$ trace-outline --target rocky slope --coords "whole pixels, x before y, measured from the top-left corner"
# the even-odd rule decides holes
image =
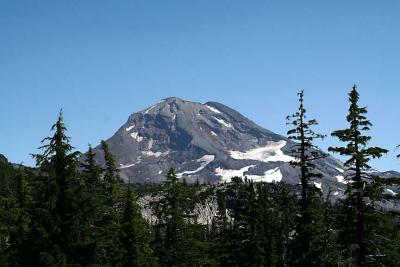
[[[298,171],[292,168],[289,163],[293,159],[290,154],[293,143],[285,137],[272,132],[259,126],[236,111],[222,104],[214,102],[208,102],[204,104],[187,101],[177,98],[167,98],[145,110],[132,114],[124,125],[107,141],[111,151],[116,157],[122,175],[125,180],[129,179],[133,182],[159,182],[163,180],[169,167],[174,167],[180,178],[184,178],[189,181],[214,182],[228,181],[234,176],[245,176],[256,181],[265,181],[269,182],[282,180],[292,184],[298,184]],[[316,185],[326,191],[331,187],[342,192],[345,186],[342,163],[330,156],[317,161],[317,168],[323,175],[322,183],[316,180]],[[101,148],[95,147],[99,163],[103,163]]]

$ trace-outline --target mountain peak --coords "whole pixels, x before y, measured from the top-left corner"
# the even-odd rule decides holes
[[[284,180],[294,184],[298,184],[298,172],[288,164],[294,159],[289,155],[293,143],[285,137],[274,133],[259,126],[232,108],[216,102],[199,103],[188,101],[175,97],[169,97],[142,111],[131,115],[126,123],[107,141],[111,151],[116,157],[123,179],[131,179],[136,182],[159,182],[165,179],[165,174],[170,167],[174,167],[179,177],[184,178],[188,181],[212,182],[227,181],[234,176],[246,176],[250,179],[261,181],[277,181]],[[340,181],[334,177],[342,174],[338,169],[342,168],[342,163],[332,158],[327,158],[320,161],[321,171],[331,184]],[[104,164],[101,150],[97,146],[96,151],[100,164]]]
[[[176,97],[168,97],[163,99],[159,102],[165,101],[170,103],[171,102],[177,101],[186,102],[186,101],[180,98]]]

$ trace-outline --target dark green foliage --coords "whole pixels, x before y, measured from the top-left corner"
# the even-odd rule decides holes
[[[15,180],[15,190],[10,200],[11,216],[11,222],[9,230],[9,241],[10,251],[9,249],[10,260],[13,266],[25,266],[29,264],[29,259],[23,256],[25,251],[29,249],[26,242],[29,231],[30,216],[28,212],[28,209],[31,203],[31,200],[29,196],[29,189],[26,180],[27,175],[26,170],[22,167],[20,167],[18,175],[16,175]]]
[[[101,178],[102,174],[102,170],[100,166],[94,161],[95,156],[90,145],[84,161],[81,165],[82,170],[81,175],[82,179],[81,180],[82,186],[80,187],[79,196],[84,204],[80,208],[82,211],[84,221],[86,222],[84,231],[87,238],[86,241],[85,260],[84,265],[91,263],[98,263],[100,258],[98,252],[101,251],[101,242],[99,242],[102,232],[101,226],[102,215],[104,208],[103,204],[104,200],[104,195],[102,191],[102,182]]]
[[[236,177],[224,188],[219,190],[217,194],[218,198],[218,214],[214,220],[211,233],[214,239],[213,254],[217,262],[217,266],[285,266],[290,262],[289,255],[290,243],[292,232],[294,226],[295,206],[295,198],[290,187],[283,183],[274,184],[260,183],[256,184],[246,179]]]
[[[194,204],[191,200],[193,199],[193,195],[185,183],[179,181],[175,173],[174,169],[171,168],[167,174],[163,192],[158,201],[152,203],[157,219],[155,226],[156,238],[154,244],[159,261],[159,266],[186,266],[191,260],[195,260],[196,256],[191,253],[196,247],[192,239],[189,226],[190,221],[195,219],[191,212]]]
[[[358,106],[359,94],[355,85],[349,94],[350,109],[347,118],[350,127],[333,132],[332,136],[336,137],[346,145],[342,147],[332,147],[328,150],[350,158],[344,163],[348,170],[347,178],[349,181],[346,193],[347,197],[344,204],[347,226],[343,229],[346,233],[344,248],[347,254],[347,258],[354,257],[354,262],[359,266],[365,266],[369,263],[376,263],[382,255],[375,245],[375,238],[373,233],[374,225],[373,220],[369,220],[374,216],[374,201],[378,199],[382,191],[380,178],[375,176],[370,175],[371,167],[368,162],[373,158],[379,158],[388,150],[377,147],[367,147],[371,137],[364,134],[369,130],[372,125],[366,116],[367,112],[367,108]]]
[[[62,112],[52,128],[54,135],[43,140],[44,145],[40,149],[44,150],[43,154],[34,155],[37,162],[37,166],[41,172],[37,183],[38,189],[35,196],[40,200],[34,204],[31,225],[32,259],[31,264],[38,266],[65,266],[70,261],[79,261],[80,257],[78,253],[84,245],[85,241],[85,237],[82,233],[82,224],[85,224],[79,207],[82,203],[80,201],[79,194],[81,182],[77,174],[78,158],[79,152],[73,152],[73,148],[70,144],[70,138],[65,135],[66,128],[63,121]]]
[[[120,230],[119,238],[122,246],[121,247],[123,251],[123,261],[122,266],[128,267],[151,266],[155,266],[155,261],[152,255],[152,251],[149,246],[150,238],[145,222],[142,218],[138,207],[133,197],[131,186],[129,185],[127,190]]]
[[[120,248],[116,245],[119,241],[119,228],[121,217],[120,209],[121,211],[122,193],[121,186],[122,180],[119,175],[116,165],[116,160],[109,150],[108,144],[104,141],[101,141],[101,146],[104,156],[105,166],[103,171],[101,185],[100,189],[101,193],[101,210],[100,212],[101,216],[96,226],[99,228],[99,240],[97,252],[97,257],[99,260],[99,264],[104,265],[117,266],[117,262],[121,262],[123,256]]]
[[[292,147],[292,156],[296,159],[290,163],[294,167],[300,169],[301,196],[299,202],[299,216],[297,220],[294,238],[296,242],[294,242],[294,252],[292,265],[297,266],[314,266],[319,265],[320,260],[320,256],[313,254],[311,248],[315,251],[315,242],[319,242],[320,237],[318,236],[319,230],[320,208],[318,196],[319,190],[311,183],[317,181],[322,177],[321,173],[315,171],[315,161],[326,156],[319,151],[317,146],[313,143],[315,139],[323,139],[324,136],[313,131],[312,127],[318,125],[315,119],[308,120],[306,114],[306,110],[304,106],[304,92],[298,93],[299,99],[299,107],[296,113],[287,117],[288,123],[295,128],[288,131],[288,138],[297,142]]]
[[[256,183],[244,177],[233,177],[231,183],[214,185],[190,184],[178,178],[173,169],[169,171],[164,184],[124,185],[119,175],[116,161],[105,141],[101,143],[104,166],[97,165],[92,148],[82,157],[71,146],[61,114],[53,127],[54,135],[44,139],[43,153],[35,156],[38,168],[34,172],[25,167],[8,164],[0,155],[0,266],[186,266],[241,266],[397,266],[400,261],[400,218],[398,213],[384,211],[379,204],[397,202],[400,196],[392,194],[382,194],[384,185],[396,188],[400,183],[398,178],[382,178],[370,174],[369,160],[387,151],[379,148],[369,148],[367,144],[370,138],[364,134],[371,125],[365,117],[366,109],[358,107],[358,94],[355,87],[350,94],[351,106],[348,118],[350,128],[332,133],[347,145],[330,150],[350,157],[346,163],[348,184],[345,198],[333,203],[329,192],[323,196],[312,184],[319,176],[312,162],[323,155],[317,153],[312,139],[322,137],[311,130],[317,121],[306,119],[302,92],[300,96],[300,110],[291,117],[294,128],[289,133],[290,138],[297,142],[293,149],[293,154],[298,160],[292,163],[294,167],[300,168],[301,189],[284,183]]]
[[[8,243],[7,241],[9,233],[10,217],[9,208],[10,210],[10,199],[12,192],[12,182],[16,174],[13,168],[8,162],[6,158],[0,155],[0,266],[5,265],[8,260],[6,252],[8,247]]]

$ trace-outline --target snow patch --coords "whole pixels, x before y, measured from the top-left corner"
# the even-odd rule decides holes
[[[147,114],[154,108],[157,106],[155,105],[152,106],[146,110],[145,111],[144,113]]]
[[[276,167],[278,168],[271,169],[265,172],[264,175],[259,176],[257,175],[247,175],[247,178],[256,182],[266,182],[270,183],[275,182],[279,182],[282,180],[283,176],[281,172],[279,167]]]
[[[398,194],[393,191],[394,190],[389,189],[385,189],[386,193],[388,193],[393,196],[396,196]]]
[[[211,135],[215,136],[219,136],[213,131],[211,131]]]
[[[345,180],[344,176],[340,175],[336,176],[335,177],[339,183],[347,184],[349,182]]]
[[[341,173],[344,173],[345,171],[343,169],[339,168],[334,168]]]
[[[164,171],[161,170],[157,173],[160,174]]]
[[[119,166],[118,169],[124,169],[132,167],[136,164],[135,163],[133,164],[129,164],[123,165],[125,164],[120,164],[120,168]]]
[[[134,124],[126,128],[127,133],[128,132],[134,128],[136,126]]]
[[[197,160],[196,161],[200,163],[201,163],[200,168],[199,166],[196,170],[190,171],[185,171],[177,174],[178,179],[179,178],[182,178],[183,175],[189,175],[197,173],[204,169],[207,165],[213,161],[214,161],[215,157],[215,155],[204,155],[204,156]]]
[[[150,139],[148,143],[148,148],[150,151],[153,146],[155,141],[152,139]]]
[[[333,194],[334,196],[338,196],[339,194],[338,190],[337,192],[336,190]]]
[[[265,162],[279,162],[277,161],[286,162],[290,162],[296,159],[290,156],[285,155],[281,149],[285,146],[287,142],[283,140],[276,142],[269,142],[269,144],[263,147],[251,149],[245,152],[237,151],[229,151],[230,155],[233,159],[244,160],[246,159],[251,160],[255,160]]]
[[[136,140],[137,142],[141,142],[143,139],[143,137],[139,136],[139,133],[138,132],[134,132],[130,134],[132,138]]]
[[[243,177],[245,172],[246,172],[251,168],[255,167],[257,165],[251,165],[242,168],[238,170],[230,169],[223,169],[220,167],[219,167],[215,169],[215,174],[218,176],[220,176],[222,181],[230,182],[232,177],[237,177],[235,176],[242,177]]]
[[[313,182],[315,186],[316,187],[320,189],[322,192],[322,183],[314,182]]]
[[[207,105],[205,106],[210,110],[215,113],[222,114],[219,110],[211,106]]]
[[[228,122],[223,119],[215,117],[213,117],[214,119],[222,125],[228,128],[232,128],[232,124]]]

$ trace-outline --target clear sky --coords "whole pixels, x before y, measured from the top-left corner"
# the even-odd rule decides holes
[[[111,1],[91,0],[38,1],[0,0],[0,151],[12,161],[34,165],[28,153],[35,153],[41,139],[50,134],[49,129],[56,118],[59,109],[63,107],[73,146],[84,152],[88,143],[95,145],[102,139],[110,137],[127,119],[130,114],[143,109],[166,97],[173,96],[197,102],[216,101],[231,106],[264,127],[281,134],[286,134],[285,116],[296,110],[297,90],[304,89],[309,116],[319,119],[319,131],[326,134],[346,126],[345,117],[348,107],[347,94],[354,82],[360,87],[361,103],[369,107],[369,117],[374,124],[372,145],[378,145],[393,150],[400,141],[399,131],[400,67],[400,1],[394,0],[308,0],[277,1],[237,0],[151,0]],[[373,164],[379,170],[393,169],[400,170],[400,164],[391,153]],[[336,142],[329,136],[320,146],[324,149]]]

